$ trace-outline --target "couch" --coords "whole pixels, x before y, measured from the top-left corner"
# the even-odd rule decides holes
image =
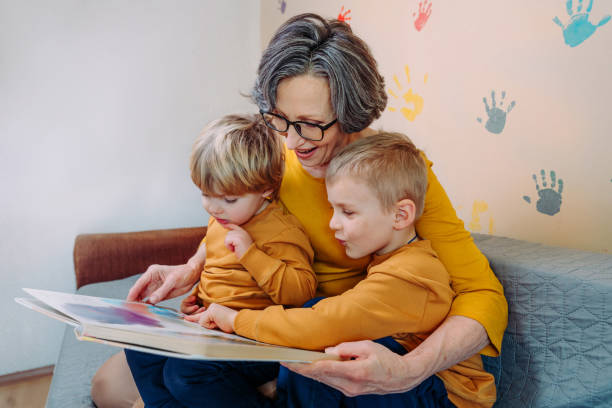
[[[612,255],[592,253],[543,245],[507,238],[473,234],[476,243],[489,260],[494,271],[503,284],[509,305],[509,323],[503,341],[501,357],[484,359],[486,368],[495,375],[498,395],[497,407],[612,407]],[[77,293],[88,295],[123,298],[140,273],[150,264],[183,264],[195,251],[207,229],[203,228],[183,228],[181,229],[126,233],[78,235],[75,242],[74,253]],[[77,341],[71,328],[67,326],[55,369],[46,407],[94,407],[89,395],[91,378],[100,365],[118,349],[100,344]]]

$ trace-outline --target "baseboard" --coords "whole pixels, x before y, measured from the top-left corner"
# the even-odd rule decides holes
[[[19,381],[32,379],[41,376],[52,375],[54,370],[54,365],[48,365],[50,366],[41,367],[33,369],[4,375],[0,376],[0,385],[5,385]]]

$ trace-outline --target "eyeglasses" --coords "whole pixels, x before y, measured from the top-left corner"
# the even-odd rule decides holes
[[[260,110],[260,114],[261,114],[265,124],[270,128],[276,131],[283,133],[288,131],[290,125],[293,126],[299,136],[307,140],[314,141],[319,141],[323,139],[324,131],[334,125],[338,121],[335,119],[331,122],[325,125],[321,125],[304,121],[297,121],[293,122],[282,116],[277,114]]]

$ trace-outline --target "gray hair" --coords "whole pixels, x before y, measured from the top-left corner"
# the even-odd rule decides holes
[[[387,103],[387,96],[384,89],[384,80],[378,71],[377,64],[367,44],[354,34],[348,24],[335,20],[326,20],[317,14],[301,14],[290,19],[279,28],[264,51],[258,70],[258,75],[251,96],[259,108],[266,111],[274,109],[276,105],[276,95],[278,84],[285,78],[306,74],[327,78],[329,82],[332,106],[337,116],[339,124],[343,132],[350,133],[361,131],[367,127],[380,116]]]

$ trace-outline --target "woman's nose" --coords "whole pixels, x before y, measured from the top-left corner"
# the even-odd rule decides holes
[[[288,149],[292,150],[302,145],[303,139],[299,135],[293,126],[289,126],[288,131],[281,134],[286,137],[286,145]]]

